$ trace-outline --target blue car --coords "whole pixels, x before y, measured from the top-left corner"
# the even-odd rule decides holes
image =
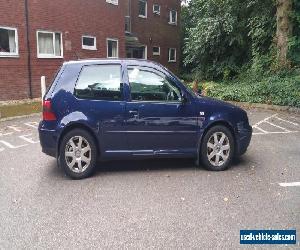
[[[86,178],[92,174],[98,162],[105,160],[122,159],[169,158],[194,158],[198,164],[209,170],[218,171],[228,169],[234,156],[239,156],[246,152],[252,136],[252,128],[249,124],[247,113],[242,109],[227,103],[195,94],[189,89],[172,73],[160,64],[144,60],[123,60],[93,59],[67,62],[61,67],[46,94],[43,101],[43,119],[39,125],[40,142],[44,153],[57,158],[58,163],[71,178],[78,179]]]

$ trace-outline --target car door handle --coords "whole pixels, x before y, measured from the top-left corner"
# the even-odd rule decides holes
[[[135,118],[139,117],[138,116],[138,111],[136,110],[130,110],[129,113],[131,115]]]

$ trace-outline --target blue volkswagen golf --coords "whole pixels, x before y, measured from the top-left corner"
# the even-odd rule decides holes
[[[43,101],[43,119],[39,125],[39,133],[42,150],[46,154],[57,158],[58,163],[71,178],[80,179],[90,176],[94,170],[98,160],[158,158],[194,158],[198,164],[209,170],[218,171],[228,169],[234,156],[239,156],[245,153],[250,142],[252,133],[252,128],[249,124],[247,113],[242,109],[227,103],[198,95],[189,90],[177,77],[160,64],[144,60],[120,60],[97,59],[67,62],[61,67],[46,94]]]

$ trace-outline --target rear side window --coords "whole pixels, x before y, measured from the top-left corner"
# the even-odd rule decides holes
[[[93,65],[91,66],[85,66],[83,67],[77,82],[75,89],[75,93],[76,97],[83,99],[104,100],[120,100],[122,96],[121,91],[121,65]]]
[[[58,82],[58,78],[61,76],[62,72],[62,67],[59,67],[59,68],[54,75],[53,80],[52,78],[51,84],[47,87],[44,98],[47,97],[48,93],[49,95],[51,90],[52,93],[54,89],[57,82]]]

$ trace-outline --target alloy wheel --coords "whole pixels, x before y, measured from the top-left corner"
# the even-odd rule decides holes
[[[212,134],[207,143],[207,156],[210,163],[214,166],[222,166],[228,160],[230,153],[230,144],[229,139],[224,132],[216,132]]]
[[[91,160],[92,155],[91,152],[91,148],[88,142],[84,137],[80,136],[75,136],[71,138],[70,138],[65,147],[65,160],[67,165],[72,172],[78,173],[82,173],[89,167]]]

